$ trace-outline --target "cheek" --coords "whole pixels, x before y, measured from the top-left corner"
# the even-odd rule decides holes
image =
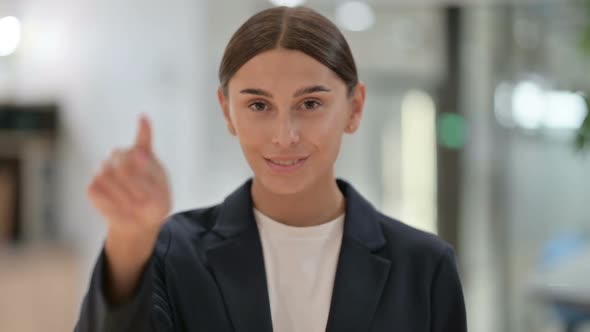
[[[238,137],[241,143],[248,145],[260,140],[263,136],[262,128],[264,128],[261,122],[256,120],[253,114],[249,113],[247,109],[232,108],[230,112],[233,126],[234,126],[238,134]]]
[[[318,144],[324,145],[328,145],[341,135],[340,132],[342,131],[340,124],[335,121],[327,121],[329,122],[315,123],[310,125],[305,128],[306,136],[312,139]]]
[[[250,116],[244,112],[239,114],[237,112],[233,114],[232,120],[237,132],[237,137],[245,158],[253,167],[255,162],[259,162],[260,157],[268,140],[266,137],[267,135],[265,132],[264,124],[259,121],[256,121]]]
[[[310,132],[315,133],[318,137],[322,138],[326,142],[333,142],[336,137],[341,137],[342,135],[346,120],[346,110],[339,107],[334,107],[327,112],[321,119],[310,124],[311,129]]]
[[[244,152],[247,156],[253,154],[260,154],[263,149],[266,140],[262,132],[251,126],[245,126],[238,129],[238,139],[241,147]]]
[[[337,157],[339,151],[343,133],[343,126],[341,117],[330,116],[323,120],[310,124],[305,129],[304,137],[321,151],[323,158],[327,158],[331,161]]]

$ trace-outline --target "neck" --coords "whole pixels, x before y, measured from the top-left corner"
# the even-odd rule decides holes
[[[313,184],[308,188],[301,192],[284,195],[274,193],[265,188],[256,177],[253,180],[251,191],[253,202],[255,207],[264,214],[272,219],[287,225],[292,226],[302,227],[319,225],[330,221],[341,215],[345,210],[344,196],[339,189],[333,176],[328,176],[326,180],[322,180]]]

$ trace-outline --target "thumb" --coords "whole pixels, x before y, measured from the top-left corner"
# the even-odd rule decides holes
[[[139,121],[139,126],[137,134],[135,141],[135,147],[145,152],[151,152],[152,148],[152,136],[151,127],[150,123],[148,119],[145,115],[141,115]]]

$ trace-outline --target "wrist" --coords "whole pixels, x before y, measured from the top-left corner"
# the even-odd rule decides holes
[[[121,262],[128,266],[131,266],[144,263],[148,259],[152,252],[156,241],[158,233],[154,232],[141,233],[137,232],[124,232],[117,230],[109,229],[105,243],[105,250],[110,259],[114,263]]]

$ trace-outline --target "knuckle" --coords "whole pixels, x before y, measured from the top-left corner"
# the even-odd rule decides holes
[[[104,171],[102,175],[102,179],[108,179],[112,178],[114,174],[114,170],[112,166],[110,165],[106,165],[104,169]]]

